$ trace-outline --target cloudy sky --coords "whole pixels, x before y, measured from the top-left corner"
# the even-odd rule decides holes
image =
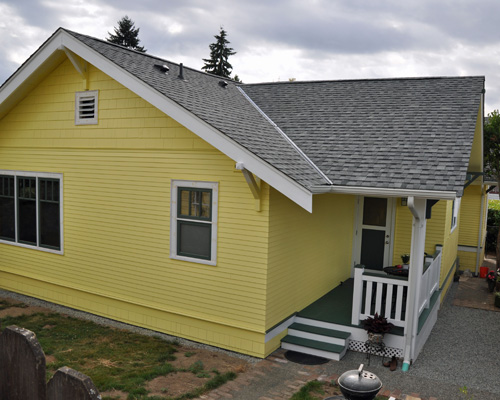
[[[237,53],[229,59],[233,66],[233,71],[246,83],[294,79],[301,80],[321,80],[429,76],[486,75],[486,113],[500,108],[500,0],[494,0],[201,0],[0,0],[0,83],[4,82],[59,26],[99,38],[105,39],[124,15],[128,15],[140,29],[139,38],[149,53],[195,68],[201,68],[209,53],[209,46],[222,25],[227,32],[231,45]]]

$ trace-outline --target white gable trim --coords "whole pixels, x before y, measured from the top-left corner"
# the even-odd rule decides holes
[[[30,78],[53,57],[58,58],[68,50],[94,66],[181,124],[201,138],[237,162],[243,162],[246,168],[306,210],[312,213],[312,193],[283,173],[258,157],[196,116],[104,57],[61,29],[54,34],[15,74],[0,90],[0,116],[7,111],[2,109],[3,103],[21,87],[25,90],[30,87]]]

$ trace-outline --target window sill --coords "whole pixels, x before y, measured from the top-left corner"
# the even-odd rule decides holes
[[[31,249],[60,255],[64,255],[64,251],[63,249],[59,250],[42,247],[39,246],[20,243],[15,242],[6,240],[0,239],[0,244],[4,244]]]
[[[216,266],[216,260],[208,260],[197,258],[183,256],[175,255],[171,255],[170,258],[176,260],[186,261],[188,262],[202,264],[207,265]]]

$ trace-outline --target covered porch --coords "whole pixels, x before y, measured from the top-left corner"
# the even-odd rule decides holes
[[[370,271],[359,265],[355,268],[354,277],[345,281],[307,307],[297,313],[288,329],[288,335],[282,339],[282,348],[303,352],[337,360],[341,359],[347,350],[366,352],[367,334],[362,325],[362,320],[377,313],[384,316],[395,325],[391,332],[384,336],[385,356],[408,357],[411,361],[417,358],[436,321],[440,294],[439,283],[441,268],[442,246],[436,246],[436,252],[431,256],[426,256],[419,273],[416,285],[414,323],[410,323],[413,314],[409,310],[411,305],[409,286],[410,277],[398,277]]]

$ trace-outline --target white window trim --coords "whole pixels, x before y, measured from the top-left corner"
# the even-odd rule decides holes
[[[217,261],[217,232],[218,210],[218,183],[214,182],[188,181],[184,180],[171,180],[171,194],[170,211],[171,215],[170,232],[170,258],[180,260],[215,266]],[[178,187],[184,187],[202,189],[212,189],[212,210],[211,233],[211,259],[207,260],[191,257],[182,256],[177,254],[177,216],[178,206],[177,202],[178,196]]]
[[[452,223],[450,233],[452,233],[456,228],[458,224],[458,219],[460,208],[461,202],[461,198],[457,197],[454,201],[453,199],[452,208]]]
[[[16,231],[16,236],[14,242],[6,240],[0,239],[0,243],[7,244],[19,247],[29,248],[51,253],[63,255],[64,253],[64,242],[63,219],[63,174],[59,173],[32,172],[27,171],[0,170],[0,175],[8,175],[16,177],[19,176],[25,176],[39,178],[50,178],[59,180],[59,194],[60,216],[60,250],[46,248],[41,246],[22,243],[18,243],[17,214],[17,184],[14,185],[15,200],[14,203]],[[39,215],[38,187],[38,178],[36,184],[37,199],[36,204],[36,214]],[[39,243],[39,237],[38,216],[36,223],[37,243]]]
[[[98,124],[98,90],[93,90],[95,91],[90,91],[76,92],[75,97],[75,125],[93,125]],[[80,103],[80,99],[84,97],[94,97],[95,103],[95,112],[93,118],[80,118],[80,112],[79,114],[80,106],[79,108]]]

